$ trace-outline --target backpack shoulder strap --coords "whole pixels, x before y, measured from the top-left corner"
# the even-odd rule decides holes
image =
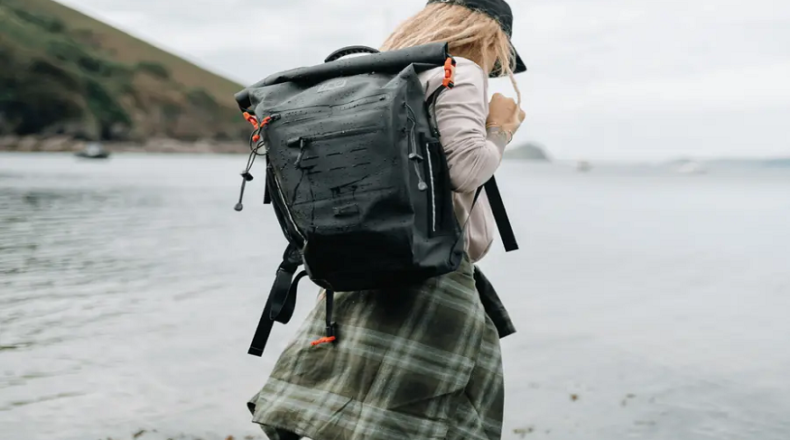
[[[499,233],[504,245],[506,252],[517,250],[518,246],[507,212],[494,176],[491,179],[477,189],[470,210],[469,218],[471,218],[471,212],[474,208],[481,193],[485,189],[487,197],[495,219]],[[464,230],[468,223],[468,219],[464,226]]]
[[[429,124],[434,136],[439,138],[441,134],[438,129],[438,122],[436,118],[435,108],[439,95],[445,90],[454,88],[455,84],[455,70],[457,63],[455,59],[451,57],[448,57],[444,66],[444,77],[442,81],[434,91],[429,96],[426,101],[426,106],[428,113]]]
[[[490,180],[484,184],[481,188],[485,188],[486,194],[490,205],[506,252],[517,250],[518,246],[516,239],[497,184],[494,175]],[[479,195],[480,190],[479,188],[475,198]]]
[[[518,249],[518,245],[494,176],[483,185],[477,189],[470,212],[474,207],[481,192],[484,187],[501,237],[506,251],[510,252]],[[445,89],[452,89],[454,85],[456,61],[449,57],[444,67],[445,76],[443,82],[431,93],[426,101],[426,107],[428,108],[429,122],[434,134],[438,139],[441,135],[438,129],[438,121],[436,120],[435,107],[439,96]]]

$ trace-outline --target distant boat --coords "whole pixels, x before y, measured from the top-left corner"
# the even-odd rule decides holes
[[[587,172],[591,170],[592,169],[592,165],[588,161],[582,160],[577,162],[576,166],[576,170],[580,172]]]
[[[83,150],[74,154],[78,157],[93,159],[105,159],[110,156],[110,152],[103,147],[100,143],[95,143],[95,142],[87,145]]]
[[[676,171],[681,174],[704,174],[707,172],[703,166],[699,163],[694,161],[687,161],[676,168]]]

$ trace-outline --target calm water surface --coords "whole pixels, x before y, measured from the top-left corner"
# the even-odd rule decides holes
[[[669,439],[789,439],[790,431],[790,170],[720,169],[703,176],[676,175],[662,168],[598,168],[581,175],[566,167],[505,163],[499,178],[523,250],[506,255],[498,243],[483,263],[517,322],[519,332],[503,341],[507,385],[505,439]],[[233,211],[244,157],[117,156],[107,161],[81,161],[66,155],[0,154],[0,439],[9,440],[127,439],[146,429],[137,439],[255,437],[261,432],[251,421],[244,402],[259,389],[296,324],[276,328],[264,359],[245,354],[285,242],[270,210],[261,204],[260,178],[252,183],[243,213]],[[315,289],[304,283],[296,321],[309,312]]]

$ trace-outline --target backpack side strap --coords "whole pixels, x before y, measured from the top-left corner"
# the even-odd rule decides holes
[[[289,322],[293,315],[295,308],[298,283],[307,273],[303,271],[294,277],[298,268],[301,264],[301,254],[296,246],[289,244],[283,256],[283,261],[278,268],[272,288],[261,316],[249,349],[248,354],[260,357],[264,350],[275,321],[285,324]]]

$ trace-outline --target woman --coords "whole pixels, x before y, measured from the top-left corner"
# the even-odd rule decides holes
[[[486,255],[493,240],[494,220],[484,191],[472,209],[475,190],[491,178],[501,161],[504,149],[525,117],[515,101],[497,94],[487,103],[488,76],[509,76],[516,86],[512,75],[526,69],[509,42],[513,16],[503,0],[431,0],[425,9],[399,26],[383,45],[382,50],[393,50],[440,41],[449,43],[450,52],[457,60],[454,89],[441,94],[434,109],[453,184],[455,211],[460,224],[469,221],[466,230],[466,256],[458,271],[431,279],[416,287],[390,292],[377,291],[339,292],[335,294],[334,314],[343,331],[340,342],[317,350],[309,344],[324,332],[324,307],[322,298],[281,356],[265,387],[248,402],[254,419],[271,439],[295,439],[305,436],[315,440],[344,439],[400,440],[409,439],[497,439],[501,437],[504,393],[499,338],[511,332],[510,323],[495,297],[493,308],[483,306],[493,301],[474,283],[481,278],[472,265]],[[445,75],[440,67],[420,75],[427,97],[438,87]],[[497,311],[506,323],[495,321]]]

